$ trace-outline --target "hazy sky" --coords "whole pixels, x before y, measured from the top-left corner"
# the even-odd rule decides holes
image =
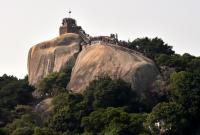
[[[187,52],[197,56],[200,56],[200,49],[199,45],[200,39],[200,0],[0,0],[0,75],[6,73],[10,75],[14,75],[21,78],[27,74],[27,56],[30,47],[42,41],[48,40],[58,36],[58,31],[62,18],[67,17],[67,10],[71,8],[73,18],[77,19],[77,23],[82,26],[85,31],[91,35],[108,35],[111,33],[118,33],[120,39],[127,40],[132,40],[139,37],[143,37],[147,36],[152,38],[157,37],[161,38],[170,45],[174,46],[174,50],[178,53],[182,53]]]

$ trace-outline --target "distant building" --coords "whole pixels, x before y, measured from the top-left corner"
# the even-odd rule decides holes
[[[59,33],[61,35],[68,33],[74,33],[79,34],[79,36],[83,39],[83,43],[82,41],[81,45],[88,45],[100,43],[109,44],[124,46],[127,46],[127,42],[123,41],[118,41],[118,34],[110,34],[110,36],[101,36],[93,37],[88,34],[83,30],[81,26],[77,26],[76,20],[72,18],[64,18],[62,21],[62,25],[60,26]]]
[[[81,28],[80,26],[77,26],[76,20],[72,18],[64,18],[62,22],[62,26],[60,26],[60,30],[59,31],[60,35],[68,33],[77,33],[78,34]]]

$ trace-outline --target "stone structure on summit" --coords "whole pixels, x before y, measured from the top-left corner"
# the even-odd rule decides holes
[[[68,33],[72,33],[79,34],[80,36],[83,40],[82,45],[88,45],[95,44],[99,42],[110,44],[115,44],[122,45],[122,42],[119,42],[118,39],[118,34],[110,34],[110,36],[101,36],[93,37],[88,34],[83,30],[81,26],[77,26],[77,23],[75,19],[71,18],[64,18],[62,22],[62,26],[61,24],[59,31],[60,35],[62,35]]]
[[[79,26],[77,26],[76,20],[72,18],[64,18],[62,22],[62,26],[60,28],[60,35],[68,33],[77,33],[77,35],[82,28]]]
[[[147,89],[155,79],[159,73],[153,61],[147,58],[138,52],[129,49],[124,47],[127,43],[118,40],[118,34],[112,34],[109,36],[103,36],[93,37],[88,34],[83,30],[81,26],[78,26],[76,20],[71,18],[64,18],[61,26],[59,30],[60,35],[52,40],[46,41],[33,46],[29,51],[28,60],[28,65],[29,83],[34,86],[35,86],[44,78],[51,73],[55,72],[59,72],[67,66],[73,67],[69,84],[65,88],[69,90],[76,93],[82,93],[92,80],[96,79],[97,76],[102,76],[107,75],[114,79],[120,78],[127,82],[131,84],[133,90],[142,91]]]

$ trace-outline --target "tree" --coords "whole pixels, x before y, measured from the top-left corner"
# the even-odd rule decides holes
[[[56,80],[57,79],[59,74],[57,73],[52,73],[50,74],[46,77],[40,82],[39,83],[37,87],[37,91],[43,95],[47,94],[45,93],[51,94],[53,92],[54,84]]]
[[[92,107],[93,108],[99,108],[114,107],[127,106],[133,104],[136,106],[137,106],[137,98],[136,93],[133,92],[131,88],[130,84],[127,83],[120,79],[113,80],[109,77],[101,77],[97,80],[92,81],[86,89],[84,95],[84,101],[88,103],[88,105]]]
[[[14,135],[32,135],[33,133],[33,128],[36,126],[34,120],[33,122],[33,117],[30,115],[27,114],[20,117],[22,118],[19,119],[15,119],[12,123],[8,124],[7,125],[5,128],[8,132],[9,134]]]
[[[170,83],[171,91],[171,100],[178,103],[179,104],[184,108],[185,113],[185,117],[188,121],[188,126],[186,130],[187,131],[191,131],[188,133],[192,133],[196,132],[196,131],[200,125],[199,123],[200,117],[199,118],[200,108],[200,74],[193,73],[182,71],[183,72],[174,73],[171,77],[171,85]]]
[[[64,67],[61,71],[58,76],[58,79],[57,77],[55,84],[56,82],[57,87],[63,88],[67,88],[66,87],[70,80],[72,70],[73,66],[69,65],[65,67]]]
[[[61,132],[69,132],[70,134],[75,133],[79,133],[81,129],[80,127],[80,123],[82,116],[85,114],[80,112],[82,112],[82,108],[80,105],[80,104],[82,100],[83,99],[81,95],[77,94],[62,93],[56,97],[54,97],[53,101],[54,109],[54,113],[52,119],[50,119],[49,127],[50,127],[56,131]]]
[[[49,96],[54,96],[58,95],[58,94],[66,91],[66,87],[68,83],[70,80],[71,73],[72,67],[70,66],[68,66],[66,67],[58,73],[56,72],[54,72],[45,77],[42,81],[40,81],[37,87],[36,92],[40,94],[38,95],[42,95],[42,97]]]
[[[89,116],[83,118],[82,121],[81,125],[84,129],[85,133],[91,134],[94,135],[108,134],[119,135],[132,135],[141,133],[145,133],[144,128],[142,123],[144,122],[146,117],[145,116],[144,114],[130,114],[125,112],[122,108],[117,108],[109,107],[106,109],[100,109],[91,113]]]
[[[16,114],[14,113],[14,109],[17,104],[25,104],[23,105],[29,104],[32,100],[33,99],[31,93],[34,89],[34,88],[29,85],[28,84],[28,80],[27,76],[23,79],[18,80],[16,77],[4,75],[1,77],[0,78],[0,98],[1,96],[0,105],[0,118],[1,122],[5,123],[5,124],[13,119]]]
[[[147,119],[146,126],[150,131],[153,135],[163,134],[164,135],[172,135],[176,134],[177,135],[183,135],[183,130],[186,125],[186,119],[184,119],[184,112],[182,106],[174,102],[171,102],[167,103],[163,102],[164,103],[160,103],[153,108],[152,112],[148,115]]]
[[[195,68],[200,66],[200,58],[198,57],[193,56],[187,53],[186,53],[182,55],[176,54],[171,55],[163,54],[158,55],[155,59],[156,64],[160,66],[158,67],[168,67],[173,68],[178,72],[182,71],[186,71],[199,74],[200,72],[199,68]]]
[[[133,109],[131,111],[134,111],[133,107],[137,108],[138,104],[137,102],[137,98],[135,94],[131,89],[130,85],[122,80],[121,79],[113,80],[111,78],[107,77],[102,77],[97,80],[92,81],[87,89],[83,95],[68,93],[62,93],[55,97],[54,97],[53,101],[54,109],[54,113],[52,118],[50,121],[49,126],[56,131],[61,132],[65,132],[71,134],[76,134],[81,133],[83,132],[83,128],[81,126],[81,120],[88,115],[94,110],[98,110],[97,113],[99,112],[99,108],[106,108],[111,106],[116,107],[123,107],[130,111],[131,110],[126,108],[128,107],[126,106],[134,106],[129,108]],[[114,127],[114,123],[109,122],[111,123],[110,128]],[[121,129],[120,132],[122,132]]]
[[[64,107],[55,114],[54,115],[51,121],[50,126],[52,128],[56,131],[58,131],[63,132],[77,130],[75,129],[79,128],[79,126],[77,118],[71,113],[70,114],[67,107]]]
[[[192,73],[200,74],[200,69],[196,67],[200,67],[200,57],[195,57],[197,58],[194,58],[190,61],[188,62],[187,71],[194,72]]]
[[[129,44],[129,48],[132,49],[133,49],[142,53],[146,56],[152,59],[155,59],[155,57],[161,54],[171,55],[175,53],[174,52],[172,49],[172,46],[167,45],[169,44],[164,43],[164,41],[162,39],[158,38],[157,37],[152,39],[146,37],[144,38],[139,38],[130,43]]]

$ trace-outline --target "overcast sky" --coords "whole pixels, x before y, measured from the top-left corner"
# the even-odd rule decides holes
[[[70,7],[72,11],[72,17],[76,19],[78,24],[82,26],[85,31],[91,35],[108,35],[111,33],[118,33],[120,39],[126,40],[130,39],[131,40],[141,37],[160,37],[167,43],[173,46],[175,51],[181,54],[187,52],[200,57],[200,0],[0,0],[0,75],[6,73],[10,75],[14,75],[21,78],[27,74],[27,56],[30,47],[42,41],[48,40],[58,36],[59,27],[63,18],[68,16],[67,11]]]

